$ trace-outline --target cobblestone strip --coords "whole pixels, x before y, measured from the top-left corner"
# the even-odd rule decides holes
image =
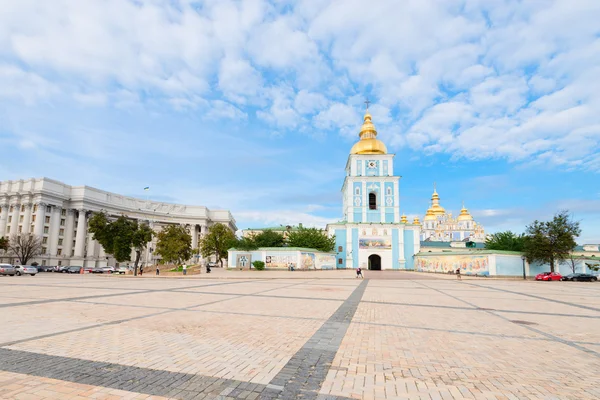
[[[369,281],[365,279],[322,326],[288,362],[282,369],[271,381],[261,395],[261,399],[295,399],[299,398],[306,399],[327,399],[335,397],[320,395],[318,393],[323,383],[360,302]]]
[[[539,334],[553,341],[558,342],[577,349],[596,357],[600,358],[600,352],[595,351],[579,345],[575,342],[561,338],[533,327],[525,325],[519,325],[522,327]],[[475,306],[475,305],[467,301],[438,289],[431,287],[419,282],[420,284],[440,293],[471,306]],[[510,323],[514,323],[509,319],[493,311],[483,310],[487,313]],[[527,296],[527,294],[512,291],[502,290],[511,293],[523,294],[523,295]],[[546,299],[541,297],[532,295],[532,297],[538,297],[542,299]],[[570,303],[558,301],[558,302],[568,304]],[[581,307],[585,309],[589,307]],[[551,298],[546,300],[552,300]]]
[[[265,385],[253,384],[248,382],[197,375],[149,369],[123,365],[41,354],[9,349],[0,349],[0,370],[10,372],[30,375],[89,385],[111,388],[152,395],[184,400],[189,399],[241,398],[254,399],[265,389]],[[231,393],[243,393],[244,397],[234,397]]]

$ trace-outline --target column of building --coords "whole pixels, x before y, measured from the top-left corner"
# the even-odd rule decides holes
[[[14,197],[12,203],[11,202],[12,212],[10,226],[10,236],[16,235],[18,233],[18,229],[19,221],[18,222],[20,211],[20,202],[18,197]]]
[[[86,233],[87,225],[86,210],[80,209],[78,212],[77,233],[76,236],[75,250],[74,257],[81,259],[84,258]]]
[[[0,206],[0,237],[6,237],[6,230],[7,222],[9,211],[9,207],[8,202],[3,202]]]
[[[66,216],[66,222],[64,238],[63,243],[63,254],[67,257],[72,257],[73,242],[73,238],[75,218],[75,210],[71,209],[67,209]]]
[[[33,204],[29,203],[28,203],[24,205],[25,207],[24,220],[22,226],[22,233],[27,234],[31,232],[31,221]]]
[[[42,202],[38,203],[37,204],[37,209],[35,215],[36,216],[34,226],[34,234],[39,237],[41,237],[43,233],[44,224],[46,208],[46,204]]]
[[[60,226],[61,212],[62,208],[58,206],[53,205],[51,209],[50,227],[48,239],[48,254],[54,258],[57,254],[58,243]]]
[[[192,249],[194,249],[194,250],[198,248],[198,238],[197,225],[195,224],[193,224],[190,229],[190,234],[192,238]]]

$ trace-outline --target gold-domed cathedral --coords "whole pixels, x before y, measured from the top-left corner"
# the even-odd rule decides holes
[[[399,176],[395,176],[393,164],[394,154],[389,154],[386,145],[377,138],[377,131],[372,121],[367,102],[367,109],[359,135],[359,139],[351,149],[345,169],[346,175],[342,188],[343,206],[343,221],[327,225],[328,234],[336,236],[336,268],[358,268],[374,270],[389,269],[414,269],[414,255],[418,253],[420,248],[419,234],[421,226],[418,217],[411,224],[405,215],[401,216]]]
[[[424,217],[421,229],[420,241],[433,241],[452,242],[460,241],[485,242],[485,232],[483,226],[475,222],[473,218],[463,204],[460,214],[455,218],[452,213],[448,212],[441,206],[439,196],[434,183],[434,190],[431,200],[431,204]]]

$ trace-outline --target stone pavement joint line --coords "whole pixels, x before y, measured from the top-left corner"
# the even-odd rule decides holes
[[[550,339],[555,342],[559,342],[587,353],[593,356],[600,358],[600,352],[595,351],[582,346],[572,341],[564,339],[541,330],[524,324],[519,324],[524,328],[537,333]],[[476,307],[474,304],[447,293],[441,290],[430,287],[418,281],[419,284],[429,288],[440,293],[471,306]],[[509,319],[490,310],[483,310],[487,313],[494,316],[509,322],[514,322]],[[534,297],[538,297],[541,299],[551,300],[553,299],[548,299],[538,296],[523,294],[524,295]],[[518,292],[506,291],[511,293],[522,294]],[[561,302],[570,305],[575,303]],[[582,306],[582,308],[587,308],[594,309],[594,308]],[[496,290],[506,290],[493,288]]]
[[[188,311],[196,307],[210,305],[235,299],[242,297],[248,296],[248,294],[240,294],[234,297],[229,297],[224,299],[192,305],[187,307],[173,308],[149,314],[138,316],[91,325],[64,331],[61,331],[43,335],[21,339],[9,342],[0,343],[0,347],[12,346],[16,344],[24,343],[55,336],[84,331],[106,326],[117,325],[127,322],[153,317],[178,311]],[[301,282],[284,286],[274,289],[270,289],[258,292],[256,293],[263,293],[279,289],[306,284],[308,282]],[[151,290],[152,292],[159,291],[171,291],[169,290]],[[71,301],[79,301],[77,300],[71,299]],[[97,296],[101,298],[105,296]],[[214,284],[215,286],[220,284]]]
[[[289,361],[271,381],[268,388],[263,394],[262,398],[269,399],[293,399],[297,398],[308,399],[315,399],[319,397],[318,393],[328,373],[332,363],[363,296],[369,280],[364,280],[321,327]],[[282,390],[270,389],[274,386],[282,387]]]
[[[0,308],[13,307],[28,305],[45,304],[56,302],[61,302],[85,300],[90,299],[114,297],[130,295],[154,293],[157,292],[173,292],[181,288],[171,288],[169,289],[151,289],[139,290],[137,289],[133,292],[125,292],[108,294],[83,296],[68,298],[44,299],[24,302],[14,303],[0,304]],[[213,284],[193,286],[187,287],[186,289],[214,286],[227,285],[241,283],[247,283],[252,281],[240,281],[238,282],[222,282]],[[84,288],[92,290],[96,288]]]
[[[470,283],[464,283],[471,286],[480,287],[493,290],[529,297],[538,299],[562,304],[580,308],[593,311],[600,311],[600,308],[583,305],[576,303],[559,300],[552,298],[545,297],[526,293],[499,288],[492,287]]]

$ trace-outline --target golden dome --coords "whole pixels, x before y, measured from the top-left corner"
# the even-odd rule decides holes
[[[444,208],[439,204],[439,198],[440,200],[438,193],[437,194],[435,183],[434,184],[434,191],[431,200],[432,200],[432,204],[431,209],[436,216],[439,215],[444,215],[446,212]]]
[[[463,201],[463,205],[460,214],[457,219],[459,221],[472,221],[473,219],[473,218],[465,207]]]
[[[436,220],[436,216],[432,208],[429,208],[426,213],[425,218],[424,216],[424,221],[434,221]]]
[[[377,132],[372,122],[370,113],[367,111],[364,117],[364,121],[359,135],[360,139],[352,148],[350,154],[387,154],[387,149],[384,143],[377,139]]]
[[[417,225],[421,225],[421,223],[418,217],[415,217],[413,221],[413,224]]]
[[[404,213],[401,217],[401,223],[406,223],[404,224],[408,223],[408,222],[407,218],[405,214]]]

